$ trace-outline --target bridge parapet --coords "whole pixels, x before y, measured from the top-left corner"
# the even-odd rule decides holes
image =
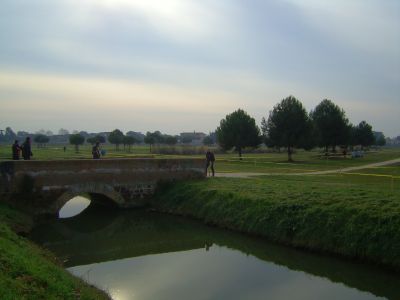
[[[57,214],[60,208],[70,199],[74,196],[84,193],[101,194],[112,200],[118,207],[137,207],[144,206],[154,193],[159,182],[164,182],[204,177],[204,159],[161,159],[141,158],[139,159],[114,159],[92,160],[14,161],[8,161],[0,162],[0,195],[2,200],[14,202],[18,206],[22,206],[35,214]]]

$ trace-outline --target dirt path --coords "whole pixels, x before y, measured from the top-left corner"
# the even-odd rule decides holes
[[[331,170],[318,171],[312,172],[290,173],[256,173],[251,172],[229,173],[216,173],[216,177],[239,178],[249,178],[254,176],[277,175],[294,175],[298,176],[303,175],[321,175],[337,173],[349,172],[357,170],[383,166],[395,164],[400,162],[400,158],[396,159],[374,163],[358,166],[344,168]]]

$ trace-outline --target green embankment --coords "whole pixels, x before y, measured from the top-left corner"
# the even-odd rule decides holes
[[[27,299],[110,299],[105,293],[95,288],[88,285],[81,280],[68,273],[57,261],[54,255],[40,248],[26,239],[16,234],[11,228],[24,231],[29,229],[29,225],[31,222],[28,217],[21,214],[15,211],[0,203],[0,289],[1,293],[0,297],[2,300]]]
[[[331,175],[327,176],[273,176],[248,179],[216,178],[180,183],[163,187],[156,196],[153,204],[158,210],[202,219],[207,223],[265,237],[273,241],[293,246],[331,253],[380,264],[395,270],[400,271],[400,180],[390,180],[380,177],[349,175]]]

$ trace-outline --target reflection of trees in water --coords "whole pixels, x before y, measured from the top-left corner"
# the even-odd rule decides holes
[[[95,206],[85,210],[82,214],[72,218],[62,220],[36,228],[32,235],[33,239],[43,244],[62,258],[68,257],[67,267],[75,266],[139,256],[203,248],[207,250],[214,244],[227,247],[272,263],[288,267],[293,270],[303,271],[314,275],[327,278],[334,282],[342,282],[348,286],[392,299],[400,299],[400,293],[396,290],[400,283],[400,278],[394,274],[386,273],[379,269],[369,266],[348,262],[344,260],[309,253],[268,243],[264,240],[206,226],[199,222],[178,217],[161,214],[135,210],[125,211],[115,211],[107,209],[100,209]]]

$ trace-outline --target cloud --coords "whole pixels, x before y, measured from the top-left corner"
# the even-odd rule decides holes
[[[325,34],[327,34],[337,42],[343,44],[352,46],[364,52],[381,55],[389,55],[397,59],[400,51],[400,38],[399,34],[400,22],[399,14],[400,10],[400,3],[397,1],[379,1],[374,0],[364,1],[349,1],[345,0],[329,1],[307,0],[286,0],[294,5],[304,13],[306,19],[315,30],[319,30]]]
[[[372,107],[377,101],[392,108],[397,104],[400,91],[400,23],[398,1],[325,1],[307,0],[265,1],[253,0],[243,3],[239,1],[187,0],[156,1],[122,0],[61,0],[56,3],[50,0],[14,1],[5,0],[0,11],[0,38],[3,42],[0,51],[1,84],[0,89],[0,103],[8,105],[0,114],[14,124],[29,123],[28,107],[34,116],[39,110],[32,103],[43,106],[49,120],[56,114],[55,120],[65,119],[59,111],[64,105],[67,112],[78,106],[88,114],[94,111],[111,122],[109,115],[120,116],[117,122],[133,114],[136,126],[142,120],[145,131],[171,116],[175,123],[167,122],[172,131],[188,122],[194,129],[213,130],[224,115],[240,107],[245,109],[259,121],[281,99],[291,94],[302,100],[309,110],[325,97],[344,105],[357,99],[358,105],[349,105],[349,114],[355,115],[364,108]],[[397,110],[393,109],[376,123],[391,131],[389,122]],[[157,115],[157,120],[145,120],[147,114]],[[56,126],[41,124],[38,128]],[[124,126],[130,126],[126,120]]]

